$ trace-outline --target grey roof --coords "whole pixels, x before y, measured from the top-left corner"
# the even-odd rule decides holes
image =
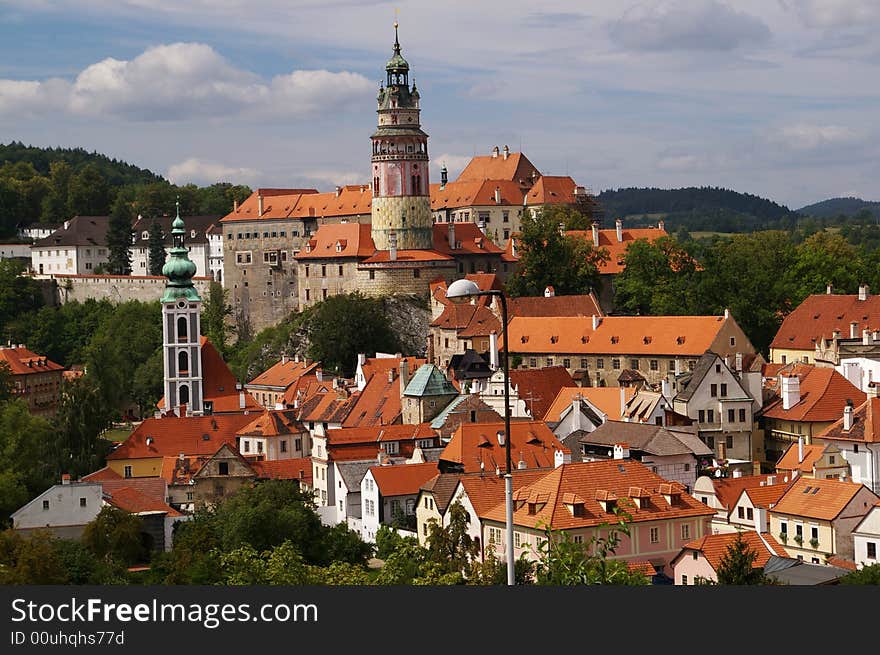
[[[467,349],[464,354],[458,353],[453,355],[447,368],[455,371],[455,378],[458,380],[473,379],[481,379],[491,377],[492,371],[487,361],[478,353],[472,349]]]
[[[106,238],[109,226],[109,216],[76,216],[67,221],[67,228],[63,224],[50,235],[37,241],[33,246],[40,247],[106,245]]]
[[[434,364],[423,364],[415,373],[407,385],[404,391],[404,395],[410,397],[440,396],[445,395],[457,394],[458,392],[454,386]]]
[[[765,574],[782,584],[791,585],[811,585],[834,584],[842,577],[851,572],[841,567],[809,563],[796,559],[771,556],[763,568]]]
[[[675,396],[675,400],[685,402],[691,399],[704,378],[711,370],[717,359],[724,367],[729,369],[723,357],[712,351],[706,351],[698,361],[689,378],[685,377],[681,378],[680,382],[686,386]],[[743,399],[750,399],[748,393],[742,388],[742,384],[737,380],[738,385],[744,394]],[[738,377],[734,374],[735,379]]]
[[[345,484],[350,491],[359,491],[361,483],[366,473],[371,467],[376,465],[376,458],[371,458],[370,460],[360,461],[354,461],[336,462],[336,465],[339,470]]]
[[[207,233],[209,228],[218,223],[223,215],[202,215],[198,216],[182,216],[186,230],[185,238],[186,243],[208,243]],[[169,216],[162,216],[154,218],[143,217],[135,220],[132,227],[136,244],[145,245],[148,239],[143,239],[143,232],[148,232],[154,220],[159,223],[163,231],[165,245],[172,245],[171,227],[175,217]],[[191,235],[195,230],[195,238]]]
[[[448,416],[455,408],[469,398],[469,394],[462,394],[451,401],[431,422],[431,427],[436,430],[442,428],[445,423]]]
[[[657,425],[615,421],[608,421],[591,432],[582,434],[578,439],[579,443],[584,444],[612,446],[616,443],[626,442],[631,450],[638,450],[649,454],[661,456],[692,454],[696,456],[710,456],[714,453],[690,431],[679,429],[674,430]]]
[[[639,390],[630,400],[626,405],[625,411],[627,416],[639,420],[652,414],[655,408],[663,397],[660,392],[654,392],[643,390]]]
[[[431,492],[436,506],[441,515],[444,514],[452,499],[460,478],[461,474],[455,473],[441,473],[422,485],[421,490]]]

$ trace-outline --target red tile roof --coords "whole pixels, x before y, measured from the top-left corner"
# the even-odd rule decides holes
[[[377,251],[371,237],[371,224],[349,223],[341,224],[322,224],[300,252],[296,255],[296,259],[301,260],[335,258],[365,258],[372,255]]]
[[[235,446],[236,440],[235,435],[243,427],[253,421],[254,416],[243,414],[228,414],[199,417],[185,417],[167,416],[160,418],[146,418],[125,441],[106,457],[110,460],[133,459],[185,455],[213,455],[224,442]]]
[[[713,569],[717,572],[728,549],[736,541],[737,533],[720,533],[706,536],[688,543],[683,547],[687,550],[701,552]],[[769,550],[755,530],[739,532],[750,549],[758,555],[752,563],[752,568],[763,568],[771,556],[776,555],[780,557],[789,557],[788,553],[775,539],[771,534],[764,533],[763,538],[775,552]]]
[[[519,316],[524,317],[550,317],[573,316],[588,317],[605,315],[592,292],[584,295],[521,297],[509,299],[509,317]]]
[[[357,395],[348,395],[346,391],[335,390],[319,383],[317,388],[308,393],[298,409],[299,420],[305,422],[326,423],[342,423],[349,414],[357,399]]]
[[[777,471],[782,472],[800,471],[802,473],[807,473],[812,474],[814,466],[821,457],[826,447],[824,444],[805,444],[803,447],[803,460],[799,462],[799,448],[797,443],[791,443],[775,466]]]
[[[504,502],[505,484],[504,478],[487,471],[485,474],[461,474],[459,479],[476,513],[480,516],[491,510],[500,503]],[[512,470],[512,476],[513,490],[515,491],[524,486],[532,484],[551,470],[550,468],[526,470]]]
[[[437,463],[422,463],[420,464],[410,464],[379,466],[374,466],[369,469],[383,497],[389,497],[418,494],[421,486],[426,482],[438,474]]]
[[[357,444],[369,444],[393,441],[411,441],[436,437],[436,433],[431,427],[431,423],[422,423],[417,425],[401,424],[378,426],[366,426],[336,429],[330,429],[327,433],[328,447]]]
[[[571,406],[575,396],[581,396],[608,416],[609,420],[621,420],[621,392],[623,392],[626,403],[636,394],[636,387],[589,387],[567,386],[560,389],[542,419],[546,422],[559,422],[561,413]]]
[[[631,355],[662,355],[699,357],[709,349],[728,320],[721,316],[607,316],[602,318],[597,328],[593,330],[591,317],[515,317],[510,320],[508,330],[511,353],[610,354]]]
[[[264,413],[238,431],[237,435],[270,437],[302,433],[308,431],[296,418],[298,412],[294,410],[266,410]]]
[[[524,402],[531,416],[535,419],[542,420],[562,388],[576,386],[573,379],[564,366],[552,366],[535,369],[514,369],[509,372],[511,386],[516,389],[519,399]]]
[[[401,358],[374,358],[361,367],[367,380],[366,385],[357,397],[355,403],[344,422],[343,427],[373,426],[388,425],[397,422],[401,415],[401,398],[400,377],[398,371],[401,362]],[[426,360],[407,358],[410,379]]]
[[[81,477],[79,481],[86,482],[94,482],[108,480],[122,479],[121,475],[108,466],[106,466],[94,472]]]
[[[498,156],[474,156],[457,178],[455,182],[493,180],[510,180],[525,186],[530,186],[540,173],[523,153],[511,152],[506,158],[499,152]]]
[[[874,330],[880,328],[880,296],[868,295],[865,301],[860,301],[858,295],[824,294],[815,294],[809,296],[785,318],[770,346],[775,349],[814,350],[816,341],[824,338],[831,339],[835,330],[839,331],[841,336],[847,339],[850,335],[850,326],[854,321],[857,325],[856,335],[861,336],[863,329]]]
[[[504,251],[496,245],[487,236],[483,234],[475,223],[467,222],[444,224],[438,223],[433,225],[433,250],[453,257],[461,255],[484,255],[488,254],[499,255]],[[456,242],[455,247],[452,247],[449,241],[449,231],[450,225],[454,226],[454,238]]]
[[[833,368],[808,367],[804,366],[799,369],[805,371],[799,374],[800,401],[789,409],[784,410],[781,395],[764,406],[763,415],[768,418],[802,422],[821,422],[834,421],[841,417],[847,400],[851,400],[857,405],[864,403],[867,396]]]
[[[780,487],[784,490],[790,480],[787,476],[779,475],[753,475],[749,476],[720,478],[713,478],[712,482],[718,501],[729,513],[740,498],[742,492],[747,489],[755,489],[764,488],[769,480],[774,482],[774,487]],[[783,483],[783,477],[787,478]]]
[[[25,375],[41,373],[52,371],[62,371],[64,367],[50,360],[44,356],[39,355],[21,345],[20,347],[0,347],[0,363],[5,361],[13,375]]]
[[[834,479],[817,479],[798,477],[771,511],[775,513],[831,521],[835,520],[846,507],[862,489],[868,489],[864,485],[851,482],[846,482]]]
[[[303,195],[317,194],[317,189],[277,189],[264,188],[256,190],[232,212],[220,219],[220,223],[229,223],[237,221],[251,221],[259,219],[266,220],[287,218]],[[263,214],[259,212],[259,196],[263,196]]]
[[[316,362],[296,361],[289,359],[285,361],[281,360],[265,371],[257,376],[248,383],[248,386],[262,386],[275,387],[281,389],[286,389],[298,379],[315,371],[320,364]]]
[[[575,190],[578,186],[570,176],[544,176],[538,178],[534,185],[527,193],[525,200],[527,205],[575,204],[579,198],[575,195]]]
[[[167,505],[167,486],[165,480],[159,477],[151,478],[134,478],[102,481],[102,490],[110,503],[131,513],[154,512],[167,512],[169,516],[181,516],[179,512]]]
[[[312,461],[310,457],[279,460],[264,460],[248,461],[259,479],[265,479],[301,480],[305,485],[311,486],[313,478],[312,467]]]
[[[338,217],[371,215],[372,191],[368,185],[344,185],[337,191],[305,195],[301,195],[296,205],[291,211],[290,216],[294,218],[320,217]]]
[[[457,181],[449,183],[442,190],[439,184],[432,184],[430,189],[431,203],[432,210],[460,208],[478,206],[493,206],[500,205],[522,207],[525,195],[523,187],[516,182],[510,180],[496,179],[477,181]],[[498,197],[496,201],[496,189]],[[561,199],[555,202],[563,202]]]
[[[483,305],[466,303],[458,304],[451,303],[445,307],[443,311],[430,325],[441,329],[455,329],[460,337],[488,336],[492,331],[501,333],[501,322],[492,311]]]
[[[789,483],[785,483],[767,486],[747,489],[744,492],[748,497],[752,505],[759,508],[770,509],[776,505],[789,486]]]
[[[452,262],[454,259],[448,255],[431,250],[398,250],[394,261],[402,263],[411,262],[444,261]],[[390,250],[378,250],[371,256],[361,262],[362,264],[383,263],[388,263],[392,262]]]
[[[506,470],[506,448],[498,443],[497,432],[504,432],[504,422],[500,423],[462,423],[456,430],[440,456],[440,460],[461,465],[464,472],[481,472],[481,462],[486,473],[493,473],[497,467],[502,471]],[[510,449],[513,468],[518,468],[518,462],[523,461],[528,469],[553,467],[555,460],[555,450],[570,452],[549,429],[544,422],[536,421],[518,421],[511,423],[511,434]]]
[[[169,486],[189,484],[193,477],[211,457],[207,455],[191,456],[185,456],[181,458],[179,456],[164,456],[160,473],[160,477],[165,480]]]
[[[549,526],[552,530],[594,527],[617,519],[610,507],[604,508],[597,498],[615,499],[615,505],[630,514],[632,523],[688,517],[710,517],[714,511],[684,492],[680,485],[666,481],[638,461],[605,460],[560,465],[530,485],[520,488],[514,496],[514,524],[530,528]],[[501,503],[484,514],[481,518],[505,522],[505,504]],[[641,508],[632,500],[631,493],[636,492],[647,500]],[[583,512],[576,514],[569,508],[581,504]],[[672,505],[666,499],[664,492],[674,494]]]
[[[605,274],[618,274],[625,269],[624,257],[627,249],[632,242],[641,239],[651,242],[668,235],[665,229],[653,228],[622,229],[622,241],[618,241],[615,229],[600,229],[598,248],[607,250],[610,256],[608,261],[599,264],[599,272]],[[586,239],[589,243],[593,243],[592,231],[575,231],[566,231],[569,236]]]
[[[843,416],[815,438],[874,443],[880,442],[880,398],[874,397],[868,397],[866,401],[854,408],[852,426],[850,430],[844,430]]]

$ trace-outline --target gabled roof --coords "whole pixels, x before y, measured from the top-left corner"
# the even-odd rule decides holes
[[[343,427],[362,427],[388,425],[399,422],[401,415],[401,400],[400,377],[393,368],[389,368],[386,373],[376,372],[368,378],[366,385],[359,395],[353,396],[354,402],[343,422]]]
[[[181,516],[180,512],[172,508],[166,503],[167,487],[165,480],[161,478],[130,478],[117,480],[105,480],[101,483],[105,500],[111,504],[130,513],[138,514],[143,513],[164,512],[169,516]]]
[[[506,158],[501,154],[494,156],[475,156],[465,167],[456,179],[456,182],[494,180],[510,180],[524,186],[530,186],[540,173],[522,152],[511,152]]]
[[[352,258],[366,258],[371,256],[377,251],[371,235],[371,224],[351,223],[332,224],[326,223],[320,226],[300,252],[296,254],[296,260]]]
[[[242,414],[224,414],[219,415],[196,417],[187,417],[165,416],[161,418],[147,418],[138,426],[128,439],[107,456],[108,460],[147,458],[184,455],[213,455],[222,444],[227,443],[234,445],[236,441],[236,433],[253,420],[253,416]]]
[[[462,423],[456,430],[440,457],[442,461],[462,466],[464,472],[479,472],[483,470],[488,473],[494,472],[497,466],[503,472],[506,468],[506,448],[499,444],[497,433],[504,431],[504,422],[500,423]],[[518,462],[523,461],[528,469],[553,467],[555,460],[555,450],[570,452],[542,421],[519,421],[511,423],[511,437],[510,446],[512,467],[518,468]]]
[[[207,244],[208,240],[207,236],[209,229],[222,217],[218,215],[200,215],[196,216],[188,215],[183,217],[186,227],[185,241],[188,245],[197,244]],[[175,216],[163,216],[154,218],[137,218],[132,226],[133,237],[142,245],[139,247],[146,247],[148,239],[143,238],[143,233],[149,231],[154,221],[161,226],[164,239],[163,243],[167,246],[172,245],[172,237],[171,230]]]
[[[332,192],[301,195],[290,213],[291,218],[307,218],[314,217],[319,218],[367,215],[371,214],[372,189],[367,185],[345,185]]]
[[[334,389],[328,384],[317,383],[317,389],[310,389],[311,393],[307,395],[298,409],[299,420],[303,421],[319,423],[325,422],[330,423],[343,423],[349,415],[358,399],[357,395],[349,395],[345,392]]]
[[[478,287],[481,291],[495,290],[503,290],[503,286],[498,276],[494,273],[474,273],[465,275],[465,278],[476,283]],[[430,283],[429,288],[433,298],[437,301],[444,305],[457,304],[446,298],[447,282],[441,277]],[[474,299],[476,303],[484,306],[489,304],[490,300],[489,296],[479,296]]]
[[[524,199],[524,188],[519,184],[511,180],[494,179],[484,180],[460,180],[447,183],[443,189],[440,184],[431,184],[430,188],[431,210],[462,208],[466,207],[513,206],[522,207]],[[561,199],[555,202],[563,202]]]
[[[392,441],[411,441],[436,437],[436,434],[429,423],[421,423],[416,425],[400,424],[377,426],[363,426],[347,428],[331,429],[326,432],[328,448],[339,445],[368,444],[375,444]]]
[[[625,418],[632,422],[647,422],[649,418],[653,413],[662,400],[668,408],[669,405],[668,400],[665,400],[661,392],[653,392],[642,389],[640,389],[628,400],[623,414],[620,418]]]
[[[306,428],[297,420],[297,410],[266,410],[250,423],[244,426],[237,434],[245,436],[274,437],[307,432]]]
[[[303,195],[318,195],[317,189],[303,189],[261,188],[253,191],[249,197],[239,204],[235,210],[222,218],[220,222],[225,224],[237,221],[272,220],[284,219],[290,216]],[[260,214],[259,199],[262,195],[263,201],[263,212]]]
[[[712,484],[719,502],[729,513],[737,503],[742,493],[746,490],[769,488],[785,491],[790,481],[790,477],[781,475],[765,475],[719,478],[712,478]],[[768,487],[767,482],[774,482]]]
[[[434,364],[424,364],[417,370],[408,383],[404,391],[404,395],[410,397],[418,397],[437,396],[457,394],[457,390],[452,384]]]
[[[635,388],[617,387],[589,387],[567,386],[560,389],[544,416],[543,420],[548,423],[559,422],[561,413],[571,406],[574,399],[579,396],[585,399],[602,412],[611,420],[621,420],[621,394],[628,403],[636,394]]]
[[[619,443],[625,443],[629,445],[630,450],[636,450],[659,456],[665,456],[691,454],[698,457],[712,457],[713,451],[696,437],[695,430],[683,426],[676,428],[647,424],[609,420],[595,430],[579,437],[578,442],[584,444],[610,446]]]
[[[771,556],[789,557],[788,553],[775,539],[771,534],[764,533],[763,538],[771,548],[773,552],[769,550],[756,531],[752,530],[738,533],[725,533],[708,535],[685,544],[684,550],[701,552],[716,573],[728,549],[736,540],[738,534],[757,555],[752,564],[752,568],[763,568]]]
[[[552,366],[535,369],[516,369],[509,371],[509,375],[511,386],[516,388],[519,399],[524,402],[531,416],[536,419],[543,418],[562,388],[575,386],[573,379],[564,366]]]
[[[520,488],[514,495],[514,524],[535,529],[546,525],[555,530],[594,527],[617,519],[611,507],[603,507],[598,498],[613,499],[615,505],[629,514],[631,523],[689,517],[711,516],[715,512],[688,494],[676,483],[670,483],[639,462],[627,460],[604,460],[560,465],[531,484]],[[500,503],[480,517],[501,522],[505,522],[505,503]],[[635,489],[646,500],[641,507],[637,506],[629,494]],[[582,511],[575,513],[569,508],[580,504]],[[671,495],[671,504],[664,495]]]
[[[253,460],[249,462],[258,479],[298,480],[311,487],[313,477],[312,468],[312,461],[310,457],[278,460]]]
[[[433,225],[433,250],[446,255],[454,257],[462,255],[485,255],[489,254],[500,255],[503,251],[491,239],[481,232],[477,224],[469,222],[446,224],[437,223]],[[449,239],[450,225],[454,227],[455,244],[450,244]]]
[[[282,359],[265,371],[258,375],[248,383],[248,386],[260,386],[275,387],[281,389],[286,389],[298,379],[315,371],[320,364],[316,362],[298,361],[290,359],[284,360]]]
[[[776,463],[775,467],[777,471],[797,471],[812,474],[816,463],[822,456],[825,450],[828,446],[825,444],[807,444],[803,445],[803,460],[799,460],[799,447],[797,443],[792,443],[787,448],[780,459]]]
[[[598,248],[606,250],[610,256],[608,261],[598,264],[599,272],[603,274],[617,274],[625,270],[625,254],[630,244],[635,241],[641,239],[652,242],[662,237],[667,237],[668,233],[663,229],[654,227],[650,228],[630,228],[622,229],[622,240],[618,241],[615,229],[598,229],[599,235]],[[565,235],[584,239],[592,245],[593,241],[592,231],[574,231],[567,231]]]
[[[179,456],[167,456],[163,457],[162,466],[160,473],[160,477],[165,480],[169,486],[189,484],[193,477],[210,457],[206,455],[190,456],[185,456],[181,458]]]
[[[550,317],[573,316],[589,317],[605,315],[601,308],[595,296],[592,292],[588,294],[572,295],[535,296],[523,296],[509,299],[508,317],[518,316],[523,317]]]
[[[376,483],[382,497],[389,497],[418,494],[420,487],[438,474],[437,463],[429,462],[430,463],[380,466],[371,466],[370,471]]]
[[[461,423],[471,422],[472,411],[475,424],[485,422],[496,423],[503,420],[502,416],[495,410],[481,399],[478,394],[464,394],[457,397],[432,420],[431,425],[444,439],[449,437]]]
[[[105,480],[113,480],[122,479],[122,476],[114,470],[108,466],[104,466],[104,467],[94,472],[81,477],[80,482],[102,482]]]
[[[360,493],[360,485],[367,471],[377,463],[374,457],[367,460],[355,461],[336,461],[334,462],[349,492]]]
[[[770,511],[775,513],[831,521],[835,520],[859,492],[863,489],[868,489],[864,485],[835,479],[815,479],[799,477],[793,483],[775,506]],[[878,499],[875,494],[874,501]]]
[[[577,185],[571,176],[550,176],[544,175],[539,178],[525,196],[525,204],[530,206],[537,205],[567,204],[572,205],[579,201],[576,193]]]
[[[866,401],[854,409],[851,430],[844,430],[844,424],[843,417],[836,421],[816,437],[820,439],[829,439],[870,443],[880,442],[880,398],[874,397],[868,397]]]
[[[774,507],[785,492],[788,486],[787,483],[745,489],[743,493],[749,500],[754,507],[769,509]]]
[[[109,223],[109,216],[81,216],[77,215],[67,221],[48,236],[35,242],[34,248],[49,248],[61,246],[106,246]]]
[[[469,348],[463,353],[455,353],[450,359],[447,370],[452,372],[453,377],[458,381],[462,381],[472,379],[485,379],[491,377],[492,370],[485,358],[478,353],[473,348]]]
[[[798,374],[800,394],[800,401],[787,410],[783,409],[782,396],[778,396],[765,405],[763,416],[767,418],[801,422],[830,422],[841,418],[847,400],[851,400],[856,405],[863,404],[868,396],[860,390],[842,375],[832,368],[809,367],[803,366],[797,370],[804,372]]]
[[[469,474],[459,474],[459,481],[478,516],[482,516],[504,501],[505,485],[504,478],[496,475],[491,471],[484,474],[475,473]],[[551,468],[512,471],[512,486],[515,491],[540,479],[549,472]]]
[[[42,373],[52,371],[63,371],[64,367],[50,360],[46,356],[41,356],[28,349],[23,346],[11,347],[0,346],[0,362],[4,362],[9,366],[10,372],[14,375],[24,375]]]
[[[822,338],[831,339],[836,329],[844,337],[850,337],[850,323],[857,323],[857,335],[861,336],[863,329],[875,330],[880,326],[880,295],[867,295],[866,299],[860,301],[858,295],[827,294],[811,294],[797,307],[785,317],[770,346],[775,349],[814,350],[816,342]]]
[[[454,496],[454,493],[458,486],[460,478],[462,474],[456,473],[439,473],[423,484],[420,488],[421,493],[430,493],[433,497],[435,506],[437,510],[441,515],[445,514]]]
[[[721,316],[607,316],[602,318],[595,330],[592,325],[592,317],[515,317],[510,320],[508,331],[511,353],[610,354],[641,356],[659,355],[684,356],[700,356],[709,349],[726,323],[734,319]]]
[[[792,558],[771,557],[764,568],[765,574],[781,585],[807,585],[836,584],[839,579],[850,572],[849,568],[844,568],[829,564],[815,564]]]
[[[378,250],[371,256],[363,260],[361,264],[370,264],[396,262],[404,263],[409,262],[445,261],[450,262],[454,261],[451,256],[432,250],[426,250],[410,249],[408,250],[397,250],[394,259],[391,259],[391,250]]]
[[[479,304],[462,303],[464,304],[450,304],[443,308],[443,312],[429,325],[442,329],[453,329],[457,331],[457,336],[463,338],[486,336],[492,332],[501,333],[501,322],[489,308]]]
[[[690,400],[699,387],[706,375],[710,373],[715,365],[719,364],[726,370],[730,371],[724,359],[714,352],[707,350],[699,359],[686,384],[682,390],[675,396],[674,400],[686,402]],[[736,375],[731,372],[734,382],[738,388],[739,395],[735,395],[735,389],[728,390],[727,398],[750,398],[749,394],[743,387]]]

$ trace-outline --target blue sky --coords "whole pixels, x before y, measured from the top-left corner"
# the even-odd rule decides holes
[[[871,0],[595,0],[396,2],[333,0],[0,0],[0,138],[47,146],[83,146],[148,167],[181,183],[226,180],[258,186],[314,186],[327,190],[336,184],[363,182],[369,177],[369,137],[375,122],[375,92],[393,41],[392,23],[398,8],[403,50],[422,93],[423,127],[429,134],[434,177],[444,161],[453,177],[472,154],[488,154],[494,145],[522,149],[543,173],[570,175],[594,191],[629,186],[717,185],[768,197],[794,208],[828,197],[850,194],[880,201],[879,76],[880,1]]]

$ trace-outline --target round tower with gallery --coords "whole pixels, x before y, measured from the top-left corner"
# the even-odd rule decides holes
[[[377,250],[390,250],[393,244],[399,250],[427,250],[433,247],[429,186],[429,161],[427,144],[428,136],[420,127],[420,96],[414,80],[410,86],[408,62],[402,56],[398,36],[398,24],[394,23],[395,37],[392,56],[386,64],[386,79],[380,86],[377,97],[378,126],[372,137],[372,237]]]

